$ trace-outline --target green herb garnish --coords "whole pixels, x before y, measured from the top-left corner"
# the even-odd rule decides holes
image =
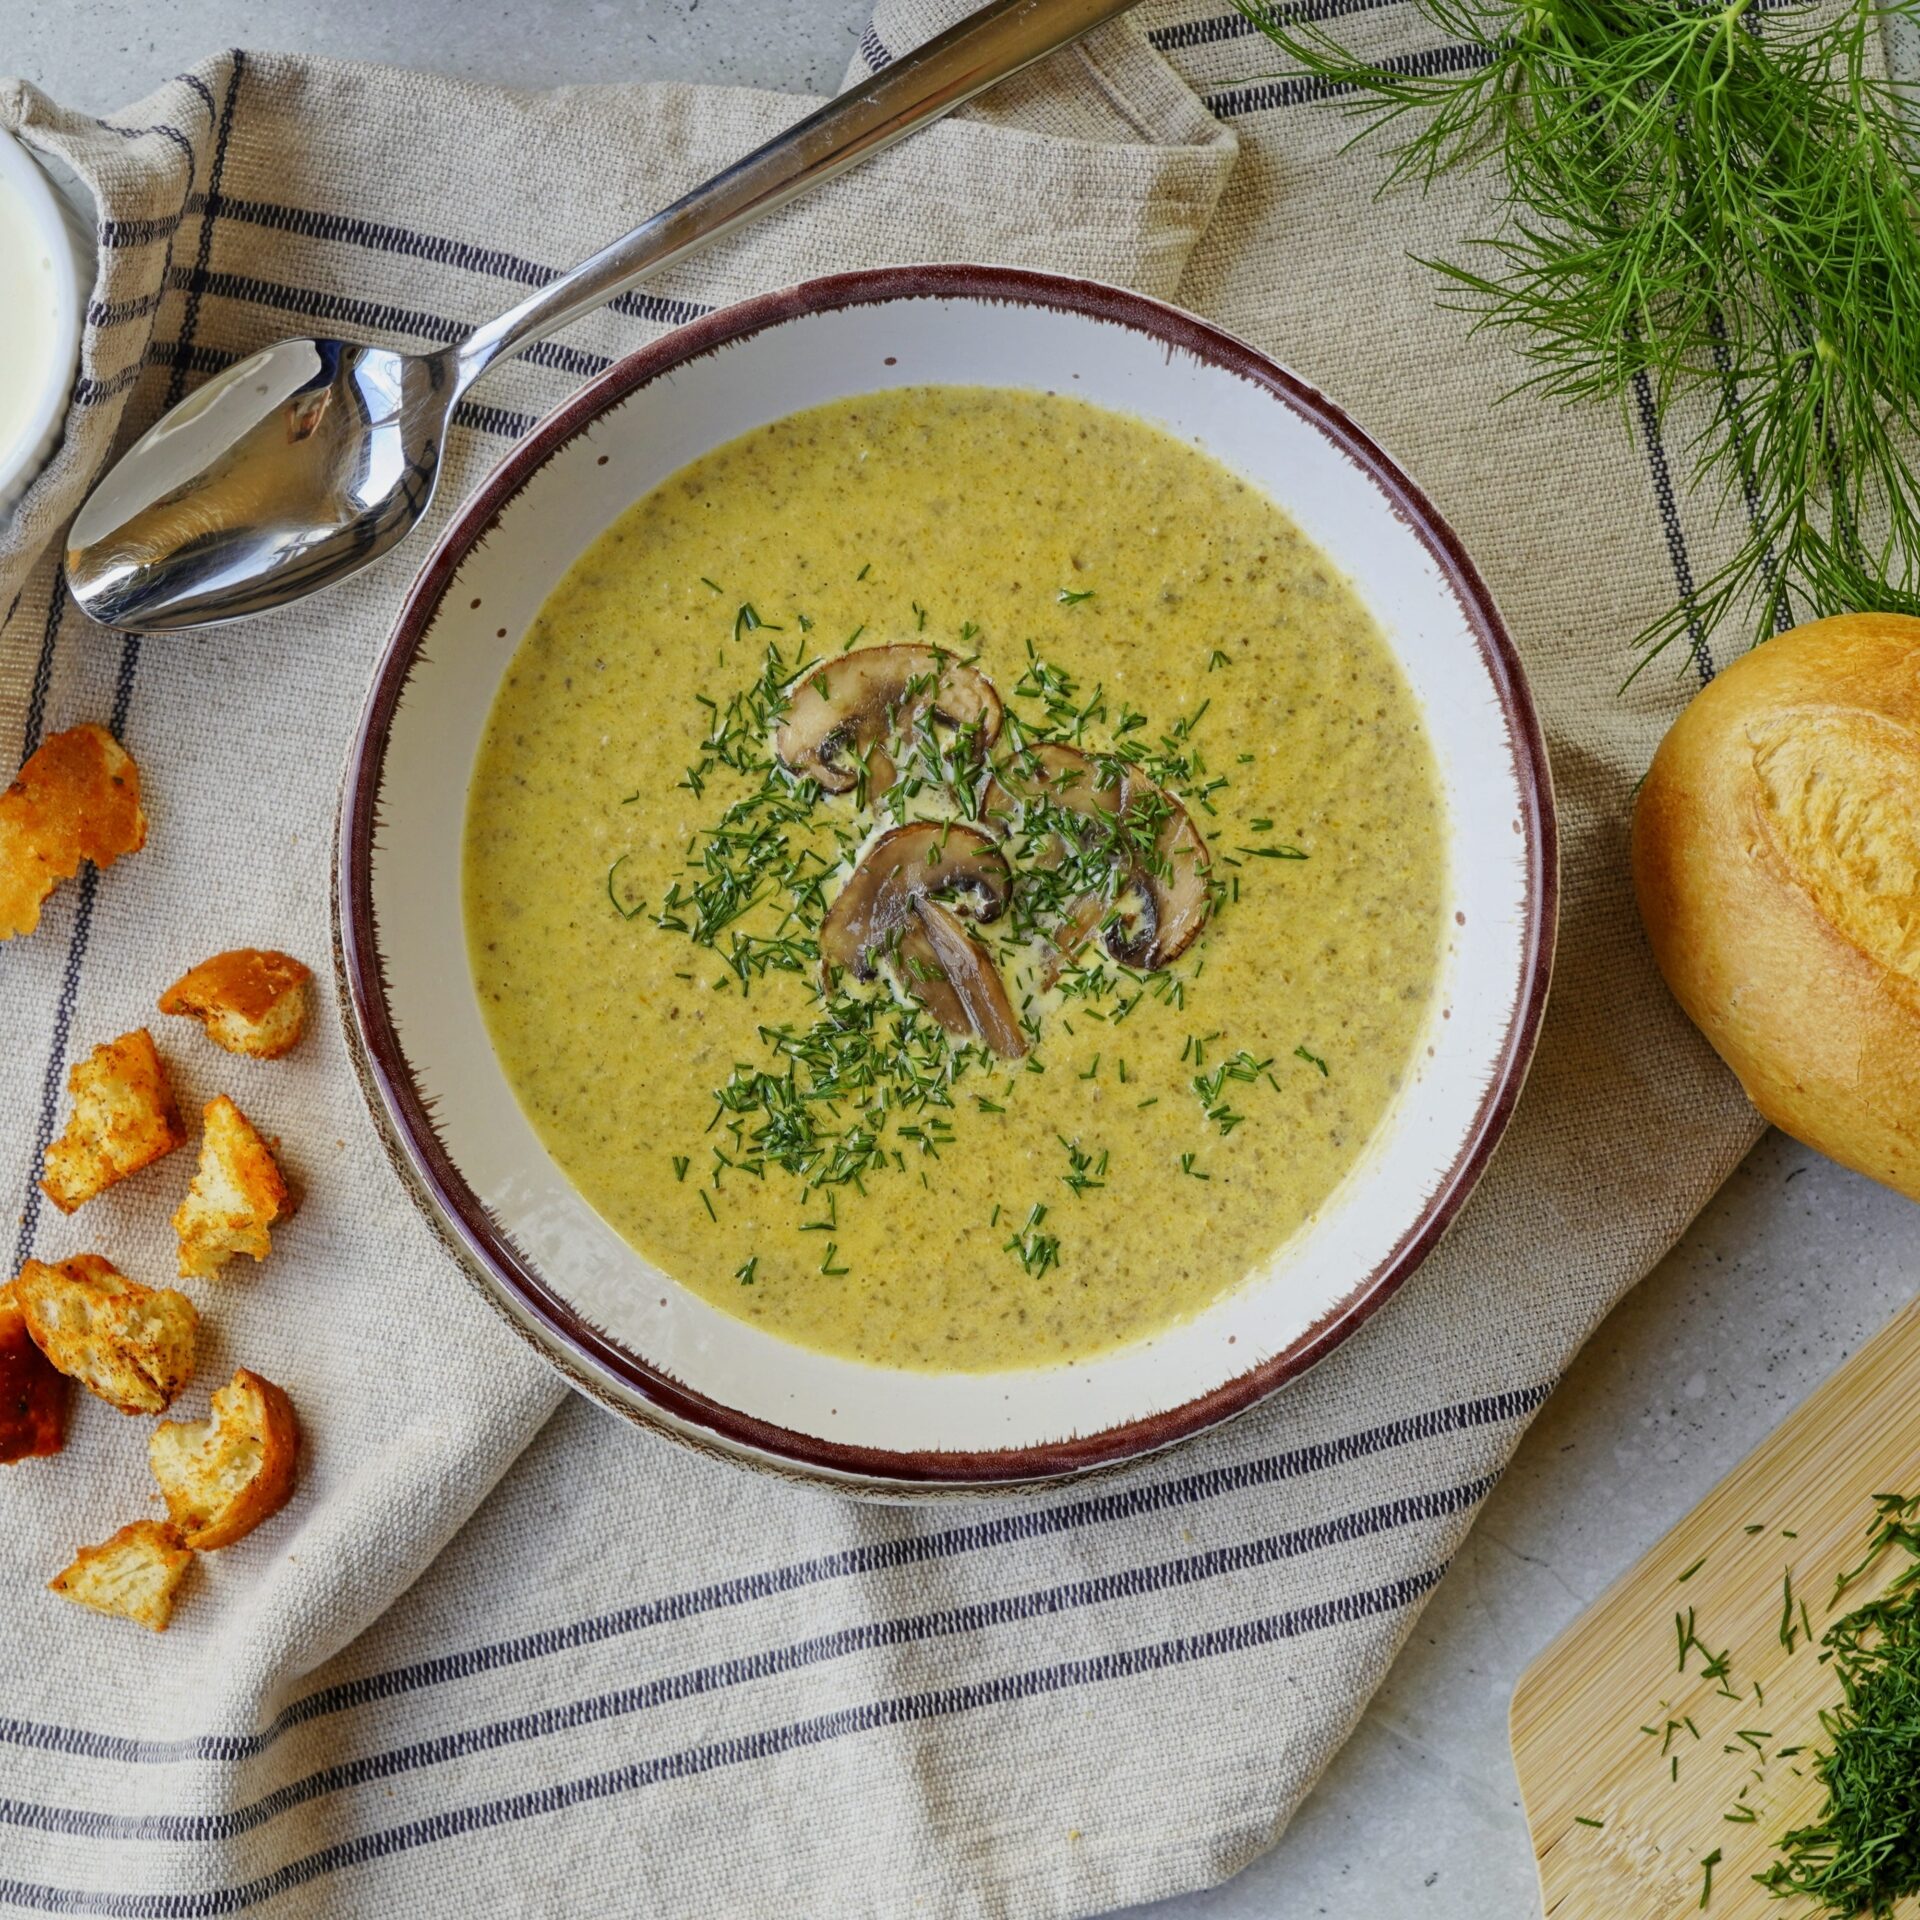
[[[1826,1742],[1813,1764],[1828,1797],[1817,1819],[1782,1836],[1779,1859],[1759,1879],[1774,1894],[1808,1896],[1830,1920],[1862,1915],[1888,1920],[1900,1900],[1920,1891],[1920,1496],[1876,1495],[1877,1514],[1865,1559],[1843,1576],[1835,1597],[1867,1574],[1888,1552],[1904,1552],[1908,1561],[1877,1598],[1851,1610],[1831,1626],[1819,1645],[1839,1684],[1840,1701],[1820,1714]],[[1804,1601],[1788,1608],[1805,1624]]]
[[[1805,619],[1862,608],[1920,614],[1920,474],[1912,431],[1920,401],[1920,201],[1901,88],[1873,72],[1883,22],[1920,20],[1920,0],[1857,0],[1826,20],[1807,8],[1765,8],[1756,0],[1415,0],[1430,30],[1469,58],[1416,68],[1366,60],[1291,9],[1238,0],[1245,15],[1366,125],[1399,136],[1393,178],[1421,183],[1486,158],[1503,216],[1458,261],[1429,263],[1476,326],[1509,330],[1534,369],[1526,382],[1562,399],[1617,402],[1633,432],[1688,399],[1706,416],[1688,431],[1695,487],[1746,507],[1736,552],[1641,634],[1651,651],[1682,637],[1697,649],[1724,613],[1743,609],[1756,639]]]
[[[1022,1228],[1005,1243],[1003,1250],[1014,1254],[1028,1274],[1042,1275],[1057,1263],[1059,1248],[1058,1236],[1041,1233],[1039,1229],[1047,1214],[1046,1205],[1036,1203]]]
[[[606,888],[610,902],[623,920],[632,920],[645,910],[645,901],[636,901],[631,907],[623,906],[615,887],[615,878],[620,868],[632,854],[626,853],[615,860],[608,870]]]

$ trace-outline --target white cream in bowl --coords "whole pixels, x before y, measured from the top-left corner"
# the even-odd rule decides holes
[[[57,446],[76,367],[90,263],[78,223],[31,156],[12,138],[0,133],[0,518],[10,511]]]

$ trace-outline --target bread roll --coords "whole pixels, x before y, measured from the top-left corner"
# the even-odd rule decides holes
[[[1727,668],[1694,699],[1662,742],[1639,797],[1632,832],[1633,882],[1655,957],[1673,992],[1769,1121],[1832,1159],[1920,1199],[1920,618],[1852,614],[1816,622],[1769,641]]]

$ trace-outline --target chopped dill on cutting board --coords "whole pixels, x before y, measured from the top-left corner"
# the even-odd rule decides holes
[[[1828,1796],[1817,1820],[1782,1836],[1780,1857],[1759,1881],[1777,1896],[1805,1896],[1818,1902],[1827,1920],[1889,1920],[1899,1899],[1920,1892],[1920,1496],[1876,1495],[1878,1514],[1864,1559],[1839,1580],[1835,1600],[1894,1550],[1906,1553],[1909,1562],[1879,1597],[1850,1610],[1830,1627],[1819,1644],[1839,1683],[1840,1701],[1821,1713],[1825,1739],[1811,1763]]]

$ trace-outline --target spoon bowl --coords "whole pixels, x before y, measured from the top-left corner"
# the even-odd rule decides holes
[[[233,620],[290,602],[359,571],[403,539],[431,503],[448,422],[460,397],[491,368],[653,274],[876,152],[1127,9],[1135,0],[989,0],[989,4],[820,108],[455,345],[423,354],[330,339],[287,339],[241,360],[174,407],[108,472],[75,520],[65,560],[74,601],[96,622],[137,632],[161,632]]]
[[[293,338],[266,348],[208,380],[136,443],[92,494],[73,523],[66,560],[70,591],[83,612],[102,625],[155,633],[227,621],[277,606],[370,563],[403,539],[431,503],[448,418],[457,392],[451,353],[419,355],[338,340]]]

